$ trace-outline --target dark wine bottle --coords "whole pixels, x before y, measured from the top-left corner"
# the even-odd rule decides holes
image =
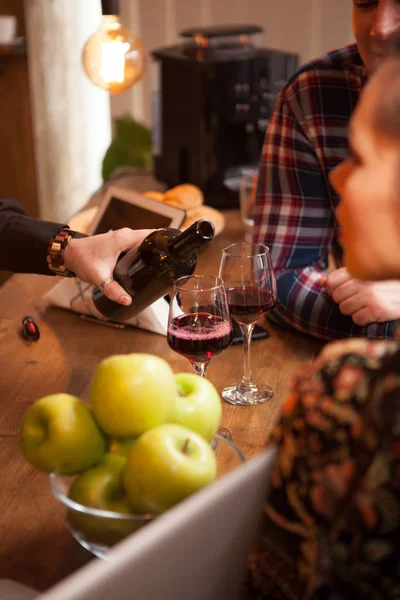
[[[206,220],[199,220],[183,232],[170,228],[156,230],[146,237],[137,250],[130,250],[123,257],[119,259],[114,270],[113,277],[125,290],[132,298],[131,306],[124,306],[108,299],[99,288],[94,288],[92,294],[94,304],[101,314],[111,320],[126,320],[136,315],[162,296],[166,295],[172,287],[175,280],[181,276],[190,275],[194,272],[197,260],[196,251],[213,239],[215,230],[213,224]]]

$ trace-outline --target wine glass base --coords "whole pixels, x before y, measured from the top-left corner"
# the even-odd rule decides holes
[[[234,384],[223,389],[222,396],[225,401],[234,405],[248,406],[252,406],[264,403],[271,399],[273,395],[273,391],[268,385],[256,385],[249,387],[245,387],[240,384]]]
[[[232,441],[232,435],[230,431],[226,428],[221,426],[218,430],[217,435],[229,441]],[[211,443],[211,448],[214,449],[217,447],[217,438],[214,438]]]

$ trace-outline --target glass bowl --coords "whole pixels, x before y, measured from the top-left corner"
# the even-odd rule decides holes
[[[75,539],[86,549],[96,556],[101,558],[115,544],[153,520],[160,515],[148,514],[125,514],[87,507],[72,500],[68,497],[68,493],[75,476],[61,476],[53,473],[49,475],[51,488],[54,495],[66,508],[66,521],[68,529]],[[236,468],[246,460],[237,446],[230,440],[217,434],[211,445],[216,455],[217,461],[217,480]]]

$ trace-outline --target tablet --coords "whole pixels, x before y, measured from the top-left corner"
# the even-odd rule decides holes
[[[133,190],[117,186],[109,186],[106,191],[103,199],[88,232],[92,235],[104,233],[125,227],[133,229],[147,229],[172,228],[179,229],[185,220],[186,214],[185,210],[150,199]]]

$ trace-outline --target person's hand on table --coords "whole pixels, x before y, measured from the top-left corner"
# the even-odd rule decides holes
[[[346,268],[342,267],[329,274],[324,283],[328,293],[338,305],[342,314],[351,316],[354,323],[360,326],[365,326],[374,322],[383,322],[395,320],[400,318],[400,281],[362,281],[351,277]]]
[[[117,230],[85,238],[75,238],[70,240],[64,252],[64,259],[67,269],[73,271],[79,279],[91,284],[98,286],[107,279],[112,278],[115,265],[120,254],[132,248],[138,248],[143,239],[153,230],[132,230],[127,227]],[[131,304],[131,298],[126,292],[115,280],[104,286],[103,293],[111,300],[127,306]]]

